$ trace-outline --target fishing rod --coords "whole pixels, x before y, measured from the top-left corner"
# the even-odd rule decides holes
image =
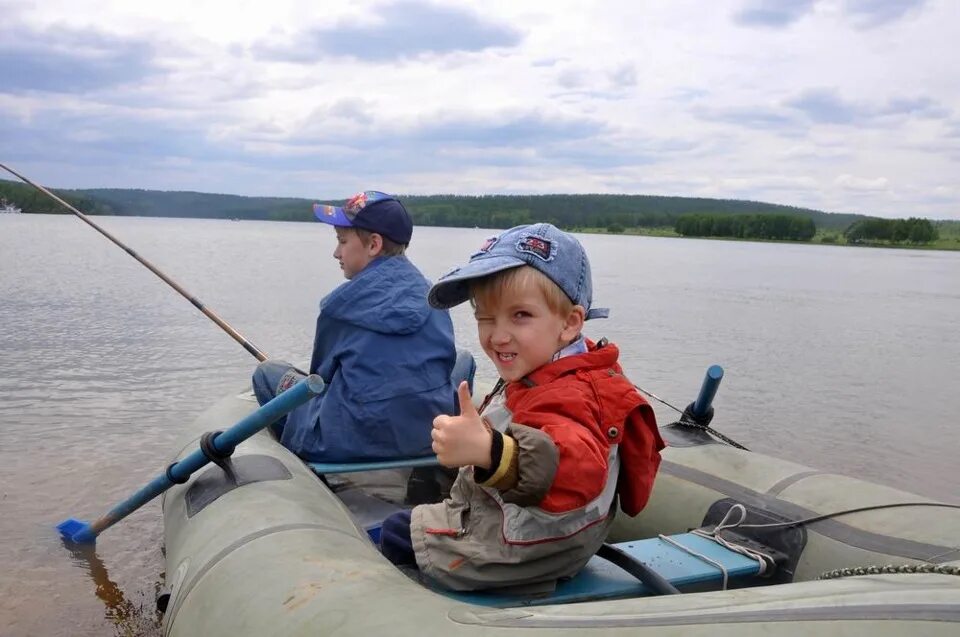
[[[83,221],[114,243],[147,268],[186,299],[261,362],[268,358],[267,354],[255,346],[241,334],[195,297],[189,293],[185,289],[107,231],[96,224],[76,208],[42,186],[32,181],[1,162],[0,167],[54,200],[69,210]]]

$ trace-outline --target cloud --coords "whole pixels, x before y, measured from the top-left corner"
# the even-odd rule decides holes
[[[102,110],[98,113],[84,112],[68,113],[41,110],[32,114],[30,118],[18,121],[0,117],[0,139],[4,140],[11,160],[42,160],[56,162],[113,165],[134,161],[147,165],[157,161],[173,157],[184,157],[203,161],[231,157],[232,149],[209,141],[209,128],[202,122],[179,124],[156,118]]]
[[[609,74],[610,80],[614,88],[623,88],[636,86],[638,82],[638,73],[635,65],[628,63],[622,65],[618,68]]]
[[[562,88],[572,90],[583,88],[587,83],[589,78],[588,72],[583,69],[568,68],[561,71],[557,77],[557,82]]]
[[[897,21],[909,14],[918,14],[927,0],[845,0],[843,4],[843,12],[857,28],[868,29]]]
[[[154,46],[146,41],[111,35],[91,29],[75,30],[58,27],[37,30],[8,25],[0,28],[0,90],[12,93],[30,91],[65,93],[82,93],[140,81],[145,77],[162,73],[162,69],[154,62]]]
[[[604,125],[592,119],[577,117],[562,118],[533,112],[513,116],[498,114],[488,119],[460,118],[436,121],[436,115],[430,121],[407,134],[407,138],[418,141],[458,144],[467,143],[480,147],[508,146],[512,147],[554,143],[560,141],[582,140],[596,136],[604,130]]]
[[[492,48],[516,46],[522,39],[520,32],[506,25],[487,20],[472,12],[458,7],[447,7],[421,2],[411,1],[380,7],[373,22],[357,23],[342,22],[330,27],[309,29],[291,38],[289,43],[277,43],[273,37],[270,41],[261,41],[252,48],[254,55],[268,59],[298,63],[312,63],[328,57],[346,57],[375,62],[416,57],[429,54],[440,55],[458,52],[477,52]]]
[[[698,118],[708,121],[731,124],[753,130],[779,131],[785,134],[794,134],[806,128],[802,121],[793,114],[780,108],[759,106],[755,107],[748,106],[744,107],[694,107],[693,112]]]
[[[786,101],[785,106],[798,110],[813,122],[819,124],[850,125],[874,125],[877,119],[891,117],[915,117],[925,119],[944,119],[950,115],[949,109],[926,97],[914,98],[891,97],[884,103],[873,105],[843,100],[836,89],[817,88],[804,91],[795,97]]]
[[[774,28],[784,28],[799,20],[813,9],[814,0],[751,0],[743,8],[734,15],[734,22],[744,26]]]
[[[533,67],[552,67],[557,65],[561,63],[568,62],[570,58],[562,57],[549,57],[551,58],[536,59],[531,61],[530,64]]]
[[[615,133],[604,124],[590,118],[549,115],[538,112],[509,113],[497,112],[484,117],[450,113],[436,113],[409,124],[381,124],[353,131],[345,131],[330,127],[327,118],[318,114],[314,120],[297,127],[298,136],[285,140],[273,139],[274,143],[298,148],[299,161],[310,160],[317,169],[389,174],[401,166],[406,173],[430,171],[448,173],[485,165],[500,169],[548,167],[552,170],[596,170],[656,163],[699,149],[701,142],[675,138],[649,138],[618,141]]]
[[[845,190],[860,192],[869,192],[884,191],[889,188],[889,180],[885,177],[868,178],[858,177],[847,174],[841,174],[835,178],[834,183],[839,187]]]
[[[677,87],[668,97],[668,99],[680,102],[693,102],[702,98],[709,96],[710,92],[702,88],[696,87]]]
[[[800,111],[815,123],[828,124],[848,124],[856,121],[866,113],[849,103],[841,99],[836,90],[828,89],[812,89],[803,92],[796,97],[785,102],[786,106]]]
[[[780,29],[787,28],[814,11],[817,0],[749,0],[733,17],[734,22],[742,26]],[[857,29],[868,29],[895,22],[910,14],[918,14],[927,0],[841,0],[840,15]]]
[[[924,118],[935,119],[944,119],[950,115],[950,110],[930,99],[925,97],[919,98],[893,98],[875,111],[878,116],[893,115],[913,115]]]
[[[369,125],[374,123],[374,118],[372,114],[371,106],[361,99],[341,99],[330,106],[327,112],[330,116],[352,121],[362,125]]]
[[[766,191],[801,191],[815,189],[819,185],[816,179],[806,175],[793,175],[773,174],[748,177],[740,177],[724,178],[717,181],[723,192],[746,193],[755,192],[759,190]]]

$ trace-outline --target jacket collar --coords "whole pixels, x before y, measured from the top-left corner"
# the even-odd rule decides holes
[[[582,369],[593,369],[614,366],[619,358],[619,350],[614,344],[601,340],[601,346],[589,339],[585,339],[587,344],[588,351],[586,353],[568,356],[546,364],[535,370],[522,379],[509,384],[510,388],[517,385],[524,386],[533,386],[547,384],[566,374]]]

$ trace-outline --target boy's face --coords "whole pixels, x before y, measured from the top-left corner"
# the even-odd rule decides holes
[[[337,245],[333,255],[338,261],[346,279],[351,279],[360,272],[372,261],[379,249],[374,241],[369,245],[365,245],[358,234],[353,229],[336,227]]]
[[[496,307],[482,307],[478,305],[475,311],[480,343],[488,357],[493,361],[501,377],[506,381],[516,381],[552,360],[554,354],[577,337],[583,327],[583,308],[575,305],[568,316],[560,316],[549,308],[540,289],[526,285],[527,289],[505,290]]]

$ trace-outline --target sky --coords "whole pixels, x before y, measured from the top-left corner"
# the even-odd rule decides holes
[[[0,0],[0,161],[46,186],[66,188],[116,187],[339,199],[366,188],[401,194],[488,194],[619,193],[750,199],[830,211],[897,217],[960,218],[960,0],[490,0],[206,1]]]

